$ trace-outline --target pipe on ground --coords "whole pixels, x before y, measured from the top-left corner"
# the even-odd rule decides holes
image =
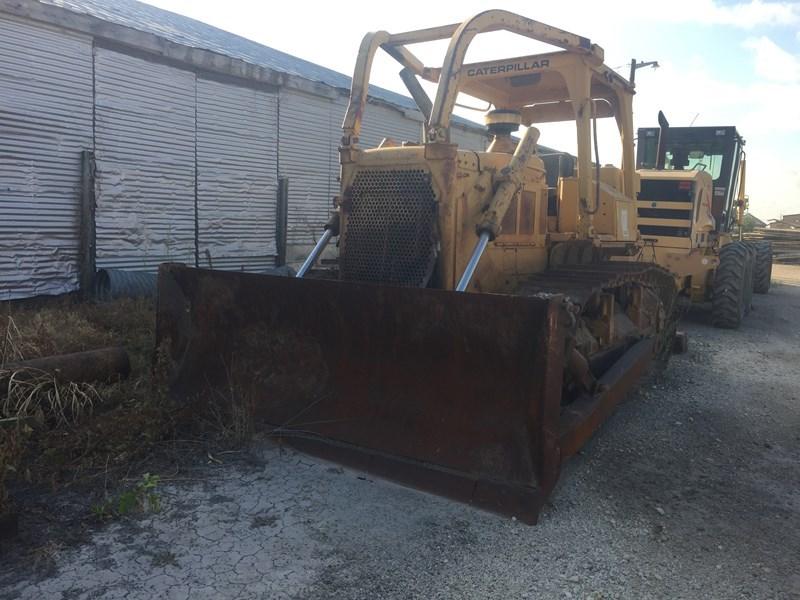
[[[121,347],[108,347],[89,351],[51,356],[4,364],[0,369],[0,389],[7,387],[8,379],[14,374],[15,379],[23,381],[35,379],[43,374],[52,375],[58,380],[64,382],[90,382],[94,381],[109,382],[126,378],[130,373],[130,361],[127,351]]]

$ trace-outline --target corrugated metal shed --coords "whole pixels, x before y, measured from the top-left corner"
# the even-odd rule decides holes
[[[485,151],[489,144],[489,139],[486,134],[481,131],[476,131],[471,129],[451,128],[451,141],[462,148],[477,151]],[[539,145],[539,151],[543,152],[544,148]]]
[[[338,106],[330,99],[282,88],[280,94],[279,163],[280,176],[289,177],[288,244],[306,246],[314,244],[332,209],[331,199],[335,192],[338,169],[337,143],[340,137]]]
[[[96,98],[97,232],[97,267],[153,271],[163,261],[195,263],[195,77],[194,73],[97,47],[95,71]]]
[[[277,93],[197,78],[197,184],[199,264],[207,267],[209,254],[214,268],[256,271],[273,266],[276,252],[275,230],[276,220],[278,133]]]
[[[156,35],[165,39],[194,48],[209,50],[227,56],[240,59],[246,62],[343,90],[349,90],[351,78],[346,75],[193,19],[134,0],[38,0],[42,3],[65,8],[74,12],[89,15],[113,23]],[[372,85],[368,88],[370,96],[409,111],[416,111],[417,107],[412,98]],[[457,117],[453,120],[460,127],[465,127],[479,131],[482,126]]]
[[[395,108],[389,106],[377,104],[369,104],[365,110],[359,140],[361,146],[367,148],[377,147],[384,138],[390,138],[398,142],[406,141],[419,142],[422,136],[423,121],[409,118]],[[342,118],[346,109],[346,103],[343,99],[338,102]]]
[[[77,282],[78,233],[80,185],[80,152],[92,148],[92,47],[90,38],[57,32],[0,16],[0,199],[0,300],[44,294],[58,294],[73,290]]]
[[[0,191],[6,192],[6,218],[0,225],[0,299],[72,291],[77,287],[81,149],[96,150],[97,266],[149,271],[165,260],[207,265],[207,251],[215,268],[259,270],[274,264],[278,174],[289,177],[289,258],[299,258],[316,239],[332,208],[331,199],[338,188],[338,146],[351,78],[194,20],[132,0],[0,0],[4,26],[0,33],[0,109],[4,112],[0,133]],[[421,133],[421,116],[410,98],[373,86],[361,136],[363,146],[376,146],[382,138],[417,141]],[[464,148],[483,149],[486,143],[481,126],[460,120],[452,135]]]

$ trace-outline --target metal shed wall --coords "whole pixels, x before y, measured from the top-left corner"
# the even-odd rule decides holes
[[[468,150],[479,151],[483,151],[488,147],[489,141],[486,133],[471,130],[467,130],[457,126],[451,126],[451,141],[460,147]]]
[[[281,87],[280,94],[279,153],[279,174],[289,178],[288,245],[304,247],[314,244],[332,209],[332,198],[337,188],[338,164],[337,148],[341,134],[336,120],[334,103],[329,99]],[[287,252],[290,261],[303,253]]]
[[[135,270],[154,270],[162,262],[171,261],[195,264],[195,73],[101,48],[96,48],[95,64],[96,115],[95,119],[97,230],[97,266]]]
[[[197,82],[197,183],[199,264],[207,267],[207,252],[211,256],[213,268],[258,271],[274,265],[276,251],[277,149],[278,120],[277,93],[199,78]]]
[[[365,109],[360,138],[361,147],[370,148],[378,146],[383,138],[389,137],[398,142],[407,141],[418,142],[422,139],[423,131],[423,118],[421,114],[416,112],[403,110],[380,103],[370,102]],[[485,133],[464,128],[457,124],[451,124],[451,141],[468,150],[484,150],[489,145]],[[336,126],[340,128],[347,106],[347,98],[341,96],[336,103],[339,114],[336,115]],[[341,135],[341,129],[338,129],[337,137]]]
[[[13,19],[0,18],[0,209],[0,300],[69,292],[77,286],[78,241],[81,172],[80,151],[92,148],[92,43],[90,38],[30,25]]]
[[[420,116],[419,120],[406,116],[401,110],[375,103],[369,103],[365,108],[360,137],[360,145],[365,148],[376,148],[384,138],[391,138],[397,142],[407,141],[418,142],[422,135],[422,121]],[[339,121],[343,120],[347,104],[346,99],[342,98],[339,103],[340,117]]]

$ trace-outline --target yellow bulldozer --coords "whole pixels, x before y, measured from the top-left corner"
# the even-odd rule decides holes
[[[659,127],[638,129],[637,164],[641,180],[640,191],[637,197],[638,225],[645,247],[644,256],[670,270],[676,277],[681,298],[692,303],[711,303],[711,323],[722,328],[738,328],[751,307],[753,292],[764,294],[769,291],[772,268],[772,249],[770,241],[742,242],[742,227],[748,199],[745,193],[746,163],[744,140],[734,127],[670,127],[663,113],[659,113]]]
[[[306,451],[425,490],[533,522],[556,481],[563,461],[578,451],[653,360],[669,354],[675,330],[677,287],[665,268],[644,259],[638,227],[631,84],[605,65],[603,49],[588,39],[506,11],[489,10],[458,24],[394,34],[380,31],[366,35],[359,49],[340,147],[341,183],[334,213],[317,245],[294,278],[163,265],[158,282],[157,337],[170,367],[172,394],[201,406],[220,398],[246,405],[266,431]],[[422,141],[384,139],[377,149],[358,146],[373,58],[380,49],[401,63],[400,75],[425,118]],[[485,121],[493,142],[484,152],[465,150],[450,141],[450,123],[459,93],[491,103]],[[465,54],[476,35],[503,30],[550,45],[553,52],[465,64]],[[538,156],[536,123],[574,122],[578,149],[575,170]],[[595,122],[603,117],[615,120],[622,144],[621,168],[598,165]],[[436,40],[450,40],[441,66],[425,66],[408,47]],[[338,242],[338,267],[333,271],[313,268],[326,244]],[[432,100],[419,80],[436,84]]]

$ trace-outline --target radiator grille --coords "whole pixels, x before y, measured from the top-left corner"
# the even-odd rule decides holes
[[[412,287],[424,287],[430,278],[435,264],[437,250],[437,205],[429,174],[421,169],[402,170],[363,170],[357,174],[351,187],[344,208],[346,222],[341,250],[341,277],[346,280],[381,283]]]
[[[674,180],[642,179],[641,184],[641,190],[637,196],[638,202],[639,232],[644,236],[669,237],[676,237],[687,238],[691,236],[693,205],[695,186],[692,180]]]

